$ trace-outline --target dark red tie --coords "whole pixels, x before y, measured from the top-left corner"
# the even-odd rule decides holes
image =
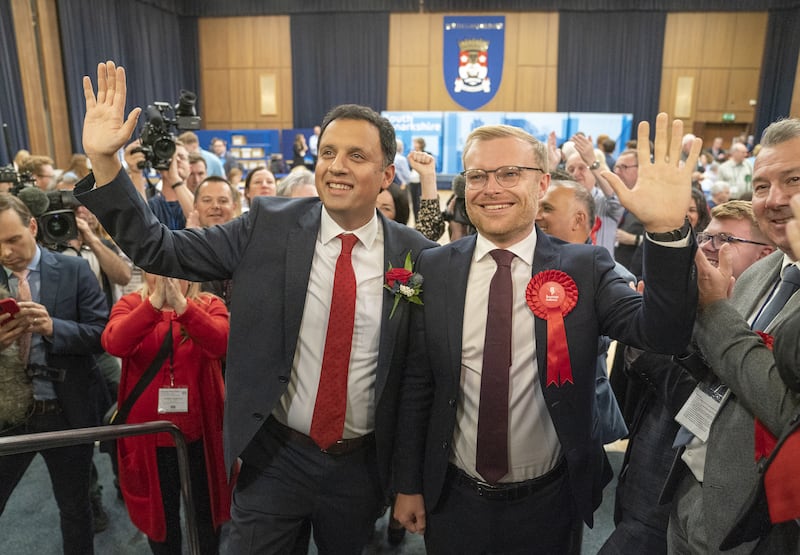
[[[354,234],[341,234],[341,252],[337,260],[333,285],[333,290],[320,378],[311,427],[310,435],[321,449],[326,449],[342,438],[347,402],[347,382],[354,324],[356,297],[356,280],[351,261],[351,252],[358,239]]]
[[[490,285],[480,393],[476,458],[476,469],[487,482],[494,484],[508,473],[508,430],[509,394],[509,371],[511,364],[512,318],[513,297],[512,290],[511,263],[515,255],[509,251],[497,249],[488,253],[496,260],[497,268]]]

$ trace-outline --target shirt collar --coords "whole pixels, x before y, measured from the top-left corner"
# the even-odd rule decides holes
[[[536,229],[535,225],[530,234],[517,243],[505,249],[513,253],[531,267],[537,242]],[[473,256],[473,260],[477,262],[482,260],[492,250],[499,248],[488,239],[478,233],[475,250]]]
[[[343,229],[332,218],[323,204],[321,215],[320,238],[323,245],[328,243],[342,233],[351,233],[355,235],[368,251],[376,239],[378,232],[378,228],[379,222],[377,216],[377,211],[374,212],[372,218],[363,226],[355,230],[349,231]]]
[[[38,271],[41,258],[41,249],[37,244],[36,249],[34,256],[26,268],[31,272]],[[8,279],[14,274],[8,267],[2,266]]]

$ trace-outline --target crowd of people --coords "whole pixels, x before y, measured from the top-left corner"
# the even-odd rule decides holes
[[[83,151],[59,174],[49,158],[29,155],[18,162],[41,189],[75,189],[78,236],[56,254],[37,243],[38,219],[18,197],[0,193],[0,278],[17,307],[0,315],[0,358],[4,380],[29,402],[0,405],[4,435],[97,425],[113,399],[128,423],[168,419],[184,431],[191,456],[192,488],[202,553],[218,553],[221,525],[229,520],[230,553],[306,553],[312,540],[320,553],[362,553],[378,518],[391,505],[390,542],[402,543],[404,531],[423,535],[429,553],[580,553],[582,537],[604,495],[615,495],[615,528],[600,553],[792,553],[800,551],[800,492],[794,484],[778,483],[762,468],[775,457],[800,410],[796,359],[777,345],[793,343],[800,279],[795,252],[800,253],[800,199],[800,120],[788,119],[771,124],[756,147],[746,140],[702,150],[702,142],[663,114],[639,125],[637,137],[614,159],[615,141],[578,134],[560,146],[552,135],[543,143],[517,127],[491,124],[472,130],[463,148],[463,167],[443,211],[436,185],[435,159],[418,139],[407,156],[389,121],[363,105],[333,107],[309,141],[297,136],[293,171],[279,180],[268,166],[241,173],[217,139],[206,152],[191,131],[179,136],[170,164],[155,180],[145,177],[145,155],[132,137],[141,109],[125,114],[126,71],[109,61],[99,65],[95,83],[86,76]],[[175,446],[167,434],[120,439],[112,456],[131,521],[147,535],[153,553],[181,553],[180,500]],[[65,553],[90,553],[98,524],[91,445],[43,450],[58,505]],[[0,457],[0,512],[35,454]],[[613,474],[603,446],[621,438],[629,440],[615,493],[608,489]],[[617,344],[609,378],[607,363],[610,342]]]

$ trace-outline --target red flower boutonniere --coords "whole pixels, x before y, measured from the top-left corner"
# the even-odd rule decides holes
[[[395,295],[394,302],[389,318],[393,318],[392,317],[401,299],[414,304],[423,305],[421,298],[423,280],[423,276],[413,271],[413,263],[411,257],[411,251],[406,256],[403,268],[393,268],[390,263],[388,270],[385,275],[386,282],[384,287]]]

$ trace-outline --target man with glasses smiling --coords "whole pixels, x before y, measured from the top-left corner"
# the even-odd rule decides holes
[[[691,173],[702,143],[696,140],[687,166],[679,165],[682,122],[673,122],[670,142],[668,116],[660,113],[656,123],[655,162],[641,166],[639,181],[631,191],[610,170],[603,173],[624,205],[639,216],[646,229],[645,252],[647,286],[641,297],[615,272],[613,259],[605,249],[585,244],[569,244],[549,237],[533,225],[539,202],[550,182],[546,146],[525,132],[510,126],[485,126],[472,131],[463,148],[467,211],[479,234],[421,253],[415,270],[425,277],[423,307],[412,305],[409,354],[399,405],[395,476],[398,495],[394,515],[410,532],[423,533],[429,553],[579,553],[583,521],[590,525],[612,473],[595,422],[595,371],[598,336],[602,334],[657,352],[682,352],[689,340],[696,306],[696,283],[692,273],[694,242],[684,213],[691,194]],[[639,125],[639,160],[650,160],[647,121]]]

